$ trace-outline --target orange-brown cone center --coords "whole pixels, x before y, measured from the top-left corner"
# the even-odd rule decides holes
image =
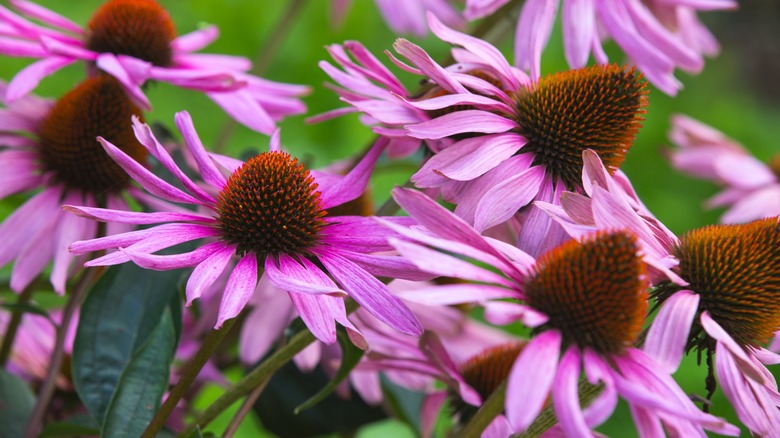
[[[40,159],[45,169],[55,174],[55,180],[72,189],[78,189],[97,195],[122,189],[130,179],[125,171],[108,156],[95,138],[102,136],[139,162],[146,158],[148,152],[137,140],[132,129],[132,115],[141,116],[141,112],[130,100],[117,80],[107,74],[87,79],[57,101],[42,123],[39,131]]]
[[[768,341],[780,327],[780,226],[775,217],[738,225],[714,225],[694,230],[683,236],[674,254],[681,260],[678,269],[681,277],[690,283],[685,288],[700,295],[700,311],[706,310],[717,323],[723,327],[732,338],[742,346],[757,346]],[[659,287],[654,293],[661,302],[682,288],[668,283]],[[694,336],[701,331],[693,330]],[[698,344],[695,339],[691,343]]]
[[[560,331],[566,344],[575,344],[583,348],[588,347],[603,354],[621,354],[627,346],[633,345],[641,330],[647,306],[647,285],[644,265],[638,253],[639,249],[634,236],[624,231],[602,233],[581,242],[569,241],[543,255],[538,261],[535,270],[525,283],[524,288],[529,306],[548,316],[549,320],[541,329],[554,329]]]
[[[543,165],[554,177],[559,178],[571,189],[581,187],[582,153],[585,149],[592,149],[597,152],[608,171],[613,172],[620,167],[641,125],[647,104],[645,83],[633,68],[629,69],[615,65],[600,65],[556,73],[541,79],[531,89],[522,91],[515,96],[519,131],[529,142],[521,151],[535,154],[534,164]]]
[[[127,55],[147,61],[157,66],[165,67],[171,65],[173,54],[171,43],[176,37],[175,27],[167,11],[155,0],[109,0],[100,7],[93,15],[87,25],[88,32],[86,42],[86,47],[95,52]]]
[[[217,210],[224,240],[237,246],[237,253],[242,254],[253,252],[260,257],[282,253],[292,255],[308,254],[308,249],[318,242],[319,232],[325,223],[323,219],[326,213],[322,208],[318,187],[309,171],[287,152],[266,152],[252,158],[232,174],[218,198]]]

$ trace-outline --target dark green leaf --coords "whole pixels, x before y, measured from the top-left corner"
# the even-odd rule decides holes
[[[0,369],[0,438],[13,438],[22,437],[25,430],[27,421],[35,403],[35,396],[27,384],[19,378]]]
[[[81,308],[80,320],[74,345],[72,359],[74,384],[81,399],[94,418],[102,424],[109,403],[114,393],[121,374],[128,363],[158,325],[163,312],[178,298],[177,284],[182,271],[171,271],[161,272],[144,270],[131,263],[109,269],[90,292]]]
[[[32,314],[39,315],[44,317],[54,324],[46,310],[38,306],[30,304],[6,303],[0,303],[0,308],[4,308],[10,311],[19,311]]]
[[[85,436],[97,436],[100,432],[100,427],[90,415],[86,414],[71,417],[63,421],[47,424],[41,434],[41,438],[50,437],[62,437]]]
[[[382,386],[385,399],[391,407],[396,417],[405,423],[409,424],[414,430],[420,430],[421,420],[420,416],[424,397],[423,393],[412,391],[396,384],[382,374]]]
[[[167,308],[159,323],[135,356],[134,356],[121,375],[116,391],[108,407],[100,437],[115,438],[140,437],[159,408],[162,397],[168,387],[170,370],[176,346],[176,335],[171,311]]]
[[[364,353],[364,351],[356,347],[351,341],[343,328],[339,328],[337,337],[342,351],[342,360],[338,371],[330,382],[313,396],[297,407],[293,410],[297,415],[303,410],[310,408],[320,402],[335,390],[338,386],[349,374],[352,369],[358,364]]]

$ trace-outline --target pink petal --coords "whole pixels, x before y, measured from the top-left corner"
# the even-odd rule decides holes
[[[581,68],[586,66],[590,52],[590,45],[595,32],[595,13],[593,0],[569,0],[563,2],[563,7],[562,16],[565,53],[567,61],[570,67],[575,68]]]
[[[18,10],[28,17],[33,18],[47,24],[79,35],[83,33],[82,27],[67,18],[53,11],[32,2],[24,0],[10,0],[10,3]]]
[[[331,297],[324,295],[311,295],[303,293],[289,292],[289,296],[295,308],[303,321],[315,337],[322,342],[326,344],[332,344],[336,342],[336,328],[333,317],[330,314],[328,306],[323,302],[326,300],[340,300],[340,298]]]
[[[515,362],[509,375],[505,406],[507,418],[514,429],[520,432],[525,431],[542,410],[550,392],[552,384],[557,372],[561,346],[561,334],[553,330],[549,330],[538,335],[527,344]]]
[[[191,117],[188,112],[182,111],[175,114],[175,122],[187,145],[198,165],[199,171],[204,180],[213,186],[220,189],[225,185],[227,180],[217,168],[211,158],[206,151],[196,131]]]
[[[68,250],[69,245],[75,241],[94,237],[97,230],[96,223],[68,214],[59,214],[58,226],[55,235],[54,259],[50,278],[56,292],[61,295],[64,295],[67,278],[74,258]],[[67,196],[63,201],[66,202],[75,201],[79,198],[75,196]]]
[[[242,326],[239,342],[239,357],[244,364],[251,365],[257,363],[269,350],[272,345],[283,337],[284,331],[294,317],[295,312],[287,294],[269,284],[265,276],[260,279],[255,295],[262,294],[262,302],[257,304],[248,314]]]
[[[67,66],[75,62],[75,59],[63,57],[48,57],[35,62],[22,69],[10,82],[6,91],[5,100],[9,104],[25,96],[38,86],[42,79]]]
[[[171,43],[173,49],[177,52],[194,52],[203,49],[219,37],[219,30],[217,26],[208,26],[178,37]]]
[[[676,371],[684,354],[691,326],[697,311],[699,302],[699,296],[687,290],[681,290],[667,299],[662,306],[652,324],[647,335],[643,348],[646,354],[654,359],[665,372],[671,374]]]
[[[229,263],[235,251],[234,246],[223,245],[222,248],[215,251],[206,259],[196,266],[189,278],[185,289],[186,301],[187,306],[191,305],[194,300],[200,298],[205,290],[211,287],[220,276]]]
[[[469,94],[468,90],[450,76],[448,72],[437,63],[420,47],[400,37],[393,45],[394,49],[400,54],[406,58],[425,75],[447,91],[454,94]]]
[[[422,332],[422,327],[417,319],[403,302],[389,292],[386,286],[354,263],[336,254],[328,252],[323,252],[318,259],[335,278],[346,292],[364,308],[387,325],[403,333],[418,337]]]
[[[201,263],[224,247],[223,242],[212,242],[212,243],[202,246],[190,252],[171,255],[157,255],[133,250],[131,247],[118,249],[129,257],[129,259],[142,268],[159,271],[173,270],[195,266]]]
[[[330,208],[348,202],[357,198],[364,192],[374,168],[376,162],[386,146],[388,140],[384,138],[380,138],[369,151],[360,161],[344,178],[340,179],[338,183],[324,187],[319,187],[324,208]]]
[[[439,139],[463,133],[502,133],[508,131],[517,127],[517,123],[506,117],[485,111],[477,110],[462,110],[457,112],[449,113],[428,121],[406,126],[405,127],[411,137],[422,139]]]
[[[535,166],[498,184],[486,193],[479,202],[476,209],[474,226],[476,230],[482,231],[505,222],[515,215],[519,209],[528,204],[534,199],[545,178],[545,170],[540,166]]]
[[[16,257],[25,244],[36,231],[45,227],[55,210],[62,192],[62,188],[55,186],[46,189],[42,192],[34,196],[11,213],[0,225],[0,239],[3,243],[0,247],[0,267],[6,264]]]
[[[707,311],[703,311],[700,317],[700,321],[707,334],[716,340],[718,344],[722,344],[730,352],[743,374],[759,383],[763,384],[766,382],[766,378],[761,371],[760,365],[755,363],[748,355],[742,347],[711,317]]]
[[[236,317],[243,309],[251,297],[257,285],[257,259],[255,253],[247,253],[238,263],[229,277],[220,305],[219,314],[215,329],[219,329],[226,320]]]
[[[232,92],[210,92],[205,94],[218,105],[228,114],[240,123],[249,128],[267,135],[271,135],[276,128],[276,124],[266,110],[252,97],[250,93],[241,90]]]
[[[316,275],[320,268],[308,269],[300,264],[299,262],[287,255],[281,254],[277,258],[266,256],[265,271],[273,285],[279,288],[290,292],[310,294],[322,294],[345,295],[346,293],[331,281],[323,281],[322,276]]]
[[[529,0],[524,3],[516,29],[515,40],[515,64],[523,70],[530,71],[532,80],[537,81],[540,77],[541,53],[549,38],[556,15],[559,0]]]
[[[214,222],[213,218],[206,217],[193,213],[155,212],[137,212],[99,208],[85,207],[65,205],[63,209],[80,217],[97,221],[126,223],[139,225],[142,224],[153,224],[167,222]]]
[[[96,63],[97,67],[116,78],[124,87],[132,101],[144,110],[151,110],[151,104],[146,96],[141,89],[141,86],[149,75],[144,75],[144,78],[137,78],[132,75],[117,57],[116,55],[109,53],[103,53],[98,56]]]
[[[582,359],[579,350],[576,346],[570,346],[564,354],[559,364],[552,389],[553,401],[553,406],[561,427],[567,436],[588,436],[592,434],[585,420],[579,400],[578,383],[581,370],[580,363]]]
[[[436,391],[425,396],[420,408],[421,434],[422,438],[431,438],[440,411],[448,397],[447,391]]]
[[[397,294],[407,301],[430,305],[454,305],[468,303],[480,303],[488,300],[508,298],[519,299],[518,291],[488,285],[476,284],[455,284],[451,285],[441,285],[417,288],[413,290]]]

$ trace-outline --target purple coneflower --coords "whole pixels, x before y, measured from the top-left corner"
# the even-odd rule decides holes
[[[408,190],[395,189],[394,195],[400,206],[434,235],[412,229],[405,232],[397,226],[389,226],[419,243],[390,239],[398,250],[422,269],[439,274],[455,269],[463,277],[483,283],[464,285],[458,290],[451,287],[439,293],[440,299],[450,303],[508,297],[520,298],[522,303],[499,301],[486,304],[486,317],[490,322],[505,323],[520,320],[527,326],[535,329],[535,335],[521,351],[509,375],[505,410],[514,431],[525,431],[540,412],[551,394],[559,426],[567,436],[589,436],[593,428],[610,416],[620,396],[628,403],[641,436],[656,436],[666,430],[679,436],[704,436],[704,429],[731,435],[739,434],[739,429],[722,420],[698,410],[670,376],[634,345],[642,328],[647,306],[647,280],[636,237],[624,231],[601,233],[581,241],[572,240],[547,253],[537,261],[519,259],[508,268],[496,248],[497,244],[479,236],[475,230],[424,195]],[[603,392],[584,410],[579,404],[577,384],[583,372],[591,385],[604,384]],[[459,254],[494,267],[498,273],[422,246]],[[499,245],[503,251],[510,251],[506,245]]]
[[[676,370],[686,350],[696,349],[701,359],[704,354],[710,373],[707,383],[708,399],[719,384],[743,422],[755,436],[780,436],[780,395],[774,378],[764,365],[780,363],[780,357],[762,347],[780,327],[780,225],[776,217],[738,225],[714,225],[691,231],[682,237],[671,253],[680,260],[676,271],[689,284],[684,286],[669,282],[660,285],[652,294],[659,302],[660,309],[648,334],[644,349],[669,372]]]
[[[428,31],[425,21],[426,10],[434,13],[450,26],[459,28],[464,26],[466,22],[459,11],[453,5],[453,0],[374,0],[389,27],[396,33],[405,34],[411,33],[423,37]],[[341,23],[351,6],[352,0],[332,0],[332,11],[333,21]]]
[[[409,309],[373,275],[393,277],[409,270],[409,265],[396,257],[372,254],[393,249],[386,243],[387,231],[371,219],[358,216],[330,216],[328,210],[355,199],[363,192],[383,144],[378,144],[344,177],[318,173],[316,177],[294,158],[280,150],[278,133],[273,136],[269,151],[243,162],[207,154],[187,112],[176,114],[176,124],[196,162],[206,188],[193,182],[174,162],[153,135],[149,127],[134,119],[133,125],[140,143],[183,184],[185,190],[174,187],[141,166],[107,140],[99,139],[106,151],[149,192],[168,202],[197,206],[201,211],[188,211],[172,204],[164,211],[136,213],[118,210],[70,206],[65,208],[79,215],[101,221],[137,224],[157,224],[151,228],[89,241],[75,242],[70,248],[74,253],[81,254],[100,249],[116,248],[120,250],[88,262],[88,266],[111,265],[131,260],[142,267],[159,270],[195,267],[185,287],[188,304],[198,297],[230,266],[232,270],[224,290],[216,326],[238,315],[250,299],[258,283],[259,269],[280,289],[288,291],[298,313],[317,338],[329,344],[336,341],[335,321],[349,329],[358,343],[363,343],[346,316],[343,295],[349,295],[365,309],[393,328],[411,335],[420,335],[421,326]],[[157,251],[201,238],[209,240],[193,251],[174,255],[156,255]],[[390,220],[409,224],[408,217]]]
[[[275,121],[285,116],[305,112],[305,107],[297,97],[308,92],[308,87],[272,82],[247,73],[251,68],[251,62],[245,58],[225,55],[192,53],[211,43],[218,35],[218,29],[212,26],[177,37],[174,24],[167,11],[154,0],[109,0],[95,11],[85,28],[54,12],[26,0],[11,0],[11,4],[23,15],[19,15],[0,5],[0,25],[4,36],[0,53],[10,56],[36,58],[40,59],[17,74],[8,86],[7,99],[13,101],[25,95],[35,88],[41,79],[74,62],[85,61],[93,72],[94,67],[115,77],[121,82],[137,105],[148,111],[151,106],[141,87],[149,81],[167,82],[179,87],[202,91],[237,121],[255,130],[269,134],[275,129]],[[25,16],[39,21],[49,27],[44,27],[28,20]]]
[[[698,73],[703,65],[703,55],[713,56],[720,50],[716,40],[695,15],[699,11],[733,9],[737,7],[737,0],[704,0],[692,2],[688,0],[528,0],[524,4],[517,26],[515,38],[515,62],[518,66],[531,72],[532,77],[538,78],[542,52],[551,34],[559,6],[562,2],[562,28],[566,59],[572,68],[580,68],[586,65],[591,54],[598,63],[604,64],[609,61],[601,43],[607,36],[614,40],[652,83],[665,93],[674,95],[682,86],[674,76],[674,69],[678,68],[691,73]],[[509,0],[467,0],[465,15],[468,19],[478,18],[492,13]]]
[[[444,41],[462,47],[457,50],[463,62],[469,59],[470,70],[485,72],[481,75],[449,72],[434,64],[422,49],[406,41],[397,42],[397,49],[437,84],[447,84],[452,91],[442,96],[410,103],[419,108],[437,112],[438,116],[429,121],[405,126],[410,136],[422,139],[463,138],[432,156],[411,179],[419,187],[439,187],[445,199],[457,204],[455,212],[481,231],[504,222],[534,200],[556,203],[564,188],[581,192],[582,150],[594,149],[612,174],[622,163],[640,126],[647,102],[645,84],[634,70],[611,65],[593,67],[554,74],[531,84],[518,70],[511,67],[501,53],[488,43],[445,27],[433,16],[429,14],[429,23],[433,32]],[[529,207],[520,213],[526,215],[517,240],[519,248],[535,256],[562,240],[561,233],[543,212]],[[497,86],[480,78],[485,74],[494,79]]]
[[[0,136],[3,145],[0,150],[0,197],[43,189],[18,208],[0,224],[0,239],[4,242],[0,250],[0,266],[15,260],[11,278],[11,288],[19,293],[53,261],[50,280],[57,294],[64,294],[67,280],[74,271],[74,258],[67,250],[69,244],[75,240],[95,238],[98,231],[96,224],[63,212],[60,206],[64,203],[127,209],[125,194],[136,195],[138,191],[129,186],[130,178],[103,150],[95,138],[101,135],[113,142],[132,160],[145,161],[146,151],[133,136],[131,118],[142,113],[130,100],[119,83],[111,76],[104,75],[87,79],[54,103],[29,95],[0,110]],[[128,230],[128,226],[111,224],[105,232],[120,232]],[[0,97],[5,89],[4,84],[0,84]]]
[[[702,123],[683,115],[675,115],[672,119],[672,129],[669,139],[679,147],[668,152],[673,167],[699,178],[712,180],[726,188],[707,202],[707,208],[728,206],[728,210],[721,217],[721,223],[749,222],[756,219],[780,215],[780,155],[776,156],[768,166],[752,156],[739,144],[722,133]]]

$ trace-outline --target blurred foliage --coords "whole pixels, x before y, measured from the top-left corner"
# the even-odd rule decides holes
[[[716,221],[721,211],[703,212],[701,202],[718,191],[711,183],[692,179],[673,170],[659,153],[667,142],[670,114],[683,113],[716,127],[743,144],[761,159],[768,159],[780,150],[780,107],[772,98],[777,87],[776,74],[778,29],[774,24],[777,17],[778,3],[774,0],[744,1],[741,10],[730,13],[713,13],[703,17],[723,44],[722,55],[708,61],[699,76],[677,73],[685,88],[674,98],[652,89],[645,123],[623,167],[647,207],[677,234]],[[293,153],[317,167],[348,156],[368,145],[374,135],[352,115],[314,125],[305,123],[305,117],[343,106],[332,92],[322,86],[328,79],[316,63],[330,59],[323,46],[350,40],[359,40],[381,59],[386,59],[381,52],[391,49],[396,37],[382,21],[373,2],[366,0],[356,1],[342,26],[335,28],[330,22],[330,1],[304,1],[299,16],[287,30],[278,51],[271,58],[267,70],[259,73],[267,79],[310,85],[313,92],[305,99],[310,114],[289,118],[282,123],[282,143]],[[193,30],[206,23],[219,25],[221,37],[204,51],[246,56],[256,60],[265,57],[266,43],[276,31],[275,25],[291,1],[222,0],[159,0],[171,13],[180,35]],[[236,154],[249,148],[261,151],[267,148],[268,137],[231,124],[218,107],[201,94],[176,89],[169,85],[157,84],[148,91],[155,108],[146,120],[172,127],[174,113],[186,109],[192,114],[195,125],[207,146],[217,144],[220,138],[230,136],[224,152]],[[380,162],[380,174],[375,182],[374,198],[381,204],[394,184],[403,184],[414,169],[400,162],[384,168]],[[83,65],[75,65],[45,80],[37,90],[38,94],[55,98],[80,81],[84,74]],[[61,1],[41,0],[41,4],[64,14],[78,23],[85,23],[100,0]],[[705,370],[695,368],[695,358],[688,358],[685,366],[676,376],[686,390],[702,393]],[[543,58],[543,72],[550,73],[566,68],[561,48],[560,32],[556,30]],[[367,428],[356,436],[368,438],[379,436],[412,436],[407,426],[389,421]],[[601,432],[613,436],[624,436],[634,429],[627,409],[623,405]],[[423,39],[407,36],[428,51],[434,59],[445,59],[448,46],[430,36]],[[30,61],[4,58],[0,66],[0,78],[8,80]],[[261,427],[256,419],[247,419],[236,436],[259,436]],[[14,196],[0,202],[0,216],[5,217],[26,198]],[[734,418],[722,394],[717,392],[713,413]],[[207,430],[221,433],[236,409],[224,415]],[[199,400],[199,407],[207,405],[220,391],[212,386]],[[415,79],[393,67],[394,72],[414,90]],[[606,48],[614,61],[621,61],[620,54],[612,44]],[[511,57],[510,37],[498,46]],[[516,17],[505,17],[513,23]]]

